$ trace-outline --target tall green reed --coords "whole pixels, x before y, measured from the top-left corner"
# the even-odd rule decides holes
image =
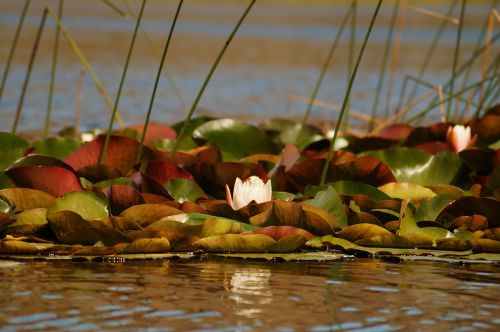
[[[154,103],[159,82],[166,57],[173,34],[178,17],[184,0],[180,0],[168,35],[164,48],[160,62],[155,81],[154,86],[149,105],[141,137],[141,141],[136,158],[136,161],[139,162],[142,153],[142,149],[147,131],[148,126]]]
[[[0,101],[1,101],[7,80],[9,74],[10,68],[17,45],[19,39],[20,33],[22,29],[28,8],[31,0],[26,0],[15,32],[14,38],[11,45],[8,56],[5,68],[3,73],[2,78],[0,85]]]
[[[56,25],[55,40],[54,39],[51,73],[49,91],[47,107],[45,123],[44,128],[43,136],[45,139],[48,135],[51,119],[52,105],[54,90],[55,81],[58,56],[59,45],[60,29],[58,25]],[[59,0],[58,13],[58,17],[60,21],[62,19],[63,1],[65,0]]]
[[[378,14],[380,8],[383,0],[379,0],[373,15],[372,16],[370,24],[367,31],[361,48],[358,54],[355,66],[351,75],[345,95],[340,114],[338,118],[333,137],[331,138],[330,145],[328,153],[322,172],[321,180],[320,181],[320,185],[324,185],[327,173],[333,153],[336,140],[340,127],[344,113],[345,112],[350,95],[356,76],[362,58],[372,30]]]
[[[18,125],[20,118],[26,94],[32,71],[38,48],[42,34],[45,24],[48,11],[46,7],[43,12],[42,16],[37,32],[31,54],[25,78],[23,84],[19,100],[17,107],[13,124],[11,133],[16,134]]]
[[[187,115],[182,128],[175,142],[171,152],[170,159],[173,160],[178,149],[181,141],[183,139],[192,117],[205,90],[214,72],[236,33],[241,25],[253,6],[257,0],[251,0],[229,36],[223,46],[211,68],[202,85]]]
[[[132,52],[134,48],[135,43],[137,34],[147,0],[142,0],[139,16],[138,17],[130,44],[122,74],[119,85],[111,117],[109,123],[104,143],[101,150],[99,158],[99,164],[103,163],[106,155],[107,149],[111,135],[116,114],[119,104],[122,91],[127,74]]]

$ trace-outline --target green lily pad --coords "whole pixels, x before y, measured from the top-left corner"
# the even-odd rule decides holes
[[[449,195],[438,195],[433,198],[421,201],[416,212],[415,217],[416,221],[423,221],[421,220],[434,221],[438,217],[442,210],[452,202],[453,198]]]
[[[195,202],[199,198],[208,197],[204,192],[198,185],[195,181],[188,179],[180,178],[176,178],[166,182],[164,185],[170,195],[177,201],[181,202],[188,201]]]
[[[290,120],[284,119],[272,119],[266,122],[262,125],[263,129],[277,131],[279,134],[279,138],[282,144],[292,144],[296,146],[301,150],[305,148],[311,144],[325,139],[325,136],[323,136],[318,128],[309,125],[303,126],[302,124],[294,122]]]
[[[345,213],[344,206],[341,199],[337,192],[332,186],[328,186],[326,190],[318,192],[313,199],[303,202],[305,203],[319,207],[331,214],[333,216],[334,216],[338,223],[338,227],[343,228],[348,225],[347,217]]]
[[[19,136],[4,132],[0,132],[0,188],[4,188],[8,186],[9,182],[8,178],[4,175],[3,171],[11,164],[16,160],[22,157],[25,152],[29,146],[28,142]]]
[[[411,183],[392,182],[379,187],[378,189],[393,198],[406,199],[416,201],[433,198],[436,194],[431,190],[420,185]]]
[[[38,208],[34,209],[26,210],[20,213],[16,217],[16,221],[9,226],[34,225],[42,225],[47,224],[47,217],[46,219],[47,209],[45,208]]]
[[[194,139],[201,139],[217,145],[222,149],[224,160],[238,160],[246,156],[262,153],[276,154],[277,150],[274,144],[262,130],[256,127],[237,120],[229,119],[220,119],[210,121],[198,127],[193,133]]]
[[[406,207],[403,218],[401,220],[400,229],[397,235],[404,236],[409,236],[414,234],[419,235],[425,236],[435,241],[436,240],[453,237],[451,233],[445,229],[437,227],[420,227],[417,225],[415,217],[410,207]]]
[[[337,234],[338,237],[348,240],[352,242],[355,242],[361,239],[369,239],[375,236],[380,235],[392,235],[392,233],[386,229],[380,226],[373,224],[363,223],[351,225],[345,228],[338,233]]]
[[[76,191],[74,192],[69,192],[61,198],[57,198],[52,206],[48,209],[47,214],[48,219],[54,213],[62,211],[71,211],[79,215],[84,219],[99,219],[106,218],[109,216],[107,199],[95,193],[86,191]]]
[[[54,157],[63,160],[82,146],[81,142],[73,138],[54,137],[50,137],[42,140],[36,141],[32,143],[36,153],[40,154]]]
[[[454,153],[448,152],[441,152],[434,156],[420,150],[407,148],[390,148],[388,149],[365,152],[364,155],[375,157],[389,166],[392,171],[399,182],[408,182],[425,186],[430,185],[447,184],[451,184],[458,175],[463,162],[460,156]]]

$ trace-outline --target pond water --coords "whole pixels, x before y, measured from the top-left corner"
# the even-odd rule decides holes
[[[310,96],[331,43],[347,10],[348,1],[305,1],[263,0],[257,2],[230,46],[211,81],[196,114],[237,117],[259,122],[272,115],[299,119],[306,109],[304,101],[291,100],[289,96]],[[193,0],[184,2],[165,65],[177,87],[176,91],[167,76],[162,76],[152,117],[154,121],[171,123],[184,118],[217,54],[246,5],[247,1],[210,0]],[[133,19],[123,18],[101,0],[66,1],[63,21],[108,91],[110,98],[114,100],[134,25]],[[127,124],[143,123],[148,105],[162,48],[170,26],[177,2],[150,0],[147,5],[142,25],[149,37],[140,34],[132,58],[119,110]],[[449,1],[415,1],[405,7],[398,52],[390,59],[379,105],[379,115],[394,112],[405,75],[417,74],[442,20],[421,14],[415,6],[443,14],[448,11]],[[381,66],[393,7],[393,1],[384,1],[353,90],[350,107],[354,110],[370,114]],[[0,106],[0,130],[10,130],[43,7],[48,4],[56,9],[57,1],[46,0],[31,3],[12,66],[11,73]],[[19,126],[20,130],[40,130],[44,123],[51,67],[54,23],[49,19],[38,51]],[[66,39],[62,36],[54,98],[52,127],[54,131],[74,123],[78,82],[82,66]],[[345,29],[318,96],[320,100],[340,106],[345,92],[348,69],[350,30]],[[448,23],[423,78],[431,84],[445,84],[450,77],[457,26]],[[458,64],[464,63],[470,56],[479,38],[493,1],[468,1]],[[107,127],[110,112],[87,72],[81,95],[81,128]],[[0,69],[2,73],[24,1],[0,1]],[[355,33],[355,51],[359,50],[376,1],[360,1]],[[338,113],[323,107],[315,107],[312,115],[316,122],[331,124],[335,122]],[[477,81],[481,72],[481,61],[475,61],[469,83]],[[500,50],[496,42],[491,49],[491,60]],[[140,1],[129,1],[133,9],[138,12]],[[127,13],[125,2],[117,1],[116,6]],[[454,18],[460,14],[458,5],[453,12]],[[422,87],[419,96],[429,91]]]
[[[65,331],[109,330],[132,331],[316,331],[498,331],[500,327],[500,270],[498,266],[427,263],[394,263],[373,259],[360,259],[325,263],[261,262],[230,259],[210,259],[201,261],[173,260],[113,263],[47,262],[1,262],[0,267],[0,289],[3,304],[0,308],[0,331],[34,331],[38,330]]]

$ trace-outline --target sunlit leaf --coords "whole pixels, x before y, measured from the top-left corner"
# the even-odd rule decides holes
[[[378,235],[392,235],[392,233],[383,227],[372,224],[362,223],[348,226],[342,230],[337,234],[338,237],[354,242],[361,239],[368,239]]]
[[[419,206],[415,215],[416,221],[427,220],[435,221],[438,216],[443,209],[452,201],[452,197],[448,195],[439,195],[430,199],[424,200],[420,202]]]
[[[131,207],[123,211],[119,216],[126,218],[135,222],[143,227],[146,227],[151,224],[165,217],[182,214],[184,214],[183,211],[164,204],[139,204]]]
[[[365,155],[374,157],[388,165],[399,182],[408,182],[423,185],[451,184],[458,175],[463,162],[459,155],[449,152],[443,152],[434,156],[416,149],[404,148],[391,148],[382,150],[366,152]]]
[[[162,253],[170,251],[170,243],[168,239],[164,238],[156,238],[148,239],[144,238],[135,240],[131,243],[121,252],[122,254],[139,253]]]
[[[0,241],[0,253],[3,254],[20,254],[27,255],[34,254],[38,253],[38,250],[33,244],[21,241]]]
[[[416,222],[415,217],[409,206],[405,210],[403,218],[401,220],[400,231],[399,229],[398,235],[403,236],[419,235],[426,236],[432,240],[436,240],[445,238],[452,237],[451,233],[446,230],[446,229],[434,227],[419,227]]]
[[[431,190],[420,185],[411,183],[407,183],[393,182],[394,183],[389,183],[379,187],[378,189],[393,198],[405,199],[418,201],[432,198],[437,195]]]
[[[16,160],[22,157],[24,153],[27,149],[29,145],[27,141],[20,137],[16,135],[4,132],[0,132],[0,188],[5,188],[8,184],[8,178],[4,175],[3,171]]]
[[[6,197],[16,212],[38,208],[47,208],[51,206],[55,201],[55,197],[45,192],[39,190],[24,188],[10,188],[6,189],[0,190],[0,196]]]
[[[61,198],[57,198],[52,206],[47,209],[47,216],[49,219],[51,215],[60,211],[71,211],[77,214],[84,219],[99,219],[109,217],[108,207],[108,203],[104,197],[95,193],[84,191],[79,191],[77,192],[72,192],[68,193]]]
[[[262,130],[256,127],[237,120],[229,119],[216,119],[203,124],[193,131],[193,137],[196,139],[201,139],[217,145],[221,148],[225,160],[238,160],[246,156],[261,153],[275,154],[277,150],[273,143]]]

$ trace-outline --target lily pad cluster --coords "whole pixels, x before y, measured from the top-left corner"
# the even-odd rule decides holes
[[[466,123],[471,141],[460,141],[461,148],[457,150],[452,131],[456,124],[442,123],[425,126],[393,125],[370,137],[344,136],[344,148],[336,150],[327,162],[330,139],[317,128],[298,124],[288,120],[274,119],[257,126],[233,119],[196,118],[191,121],[182,142],[175,142],[183,123],[172,125],[154,124],[142,147],[140,141],[143,127],[136,125],[111,135],[104,158],[100,158],[106,136],[100,135],[85,143],[76,137],[61,137],[29,142],[16,135],[0,132],[0,254],[59,255],[104,255],[202,251],[210,253],[282,253],[330,249],[348,252],[386,253],[396,255],[413,253],[470,255],[480,253],[500,254],[500,115],[490,112],[482,118]],[[234,187],[243,187],[246,180],[253,185],[243,194]],[[258,182],[267,183],[266,194],[259,193]],[[326,163],[326,179],[320,180]],[[180,148],[172,154],[172,147],[177,143]]]

